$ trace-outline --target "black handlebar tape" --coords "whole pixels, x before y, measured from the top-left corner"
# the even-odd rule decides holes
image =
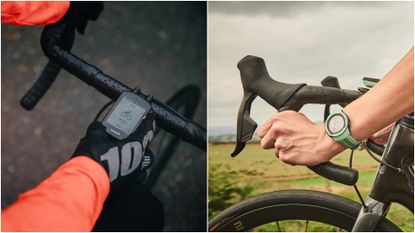
[[[358,171],[354,169],[347,167],[334,164],[330,162],[328,162],[313,166],[307,167],[317,174],[331,180],[347,185],[353,185],[357,182],[359,175]]]
[[[150,102],[153,110],[156,113],[158,126],[164,130],[176,136],[182,140],[188,142],[206,152],[207,146],[207,136],[206,129],[196,123],[189,120],[176,112],[176,111],[153,98]]]
[[[58,23],[56,24],[52,24],[45,27],[42,33],[41,40],[41,46],[45,55],[51,60],[56,63],[62,68],[80,79],[87,84],[92,86],[101,93],[113,100],[116,100],[122,92],[128,91],[132,91],[132,89],[115,79],[104,73],[96,67],[86,62],[72,53],[68,50],[61,46],[61,42],[64,41],[66,32],[75,30],[70,25],[63,23]]]
[[[306,104],[339,104],[344,106],[356,99],[360,97],[363,94],[359,91],[340,89],[332,87],[312,86],[304,86],[295,93],[284,105],[281,110],[292,109],[297,109],[302,106]]]
[[[56,78],[60,71],[60,66],[55,63],[51,61],[49,61],[43,70],[41,74],[30,89],[28,90],[22,98],[20,102],[21,106],[27,110],[31,110],[35,107],[38,102],[44,95],[52,84]]]
[[[27,110],[32,110],[36,105],[39,101],[45,94],[55,80],[60,71],[60,66],[56,63],[51,60],[49,61],[38,78],[33,85],[25,94],[22,98],[20,102],[21,106]],[[60,42],[60,46],[65,49],[69,51],[72,47],[74,42],[75,34],[73,30],[66,30],[62,32],[62,39]]]
[[[243,87],[245,92],[252,93],[256,94],[262,98],[275,108],[280,109],[292,95],[302,87],[307,84],[287,84],[276,81],[272,79],[268,73],[263,59],[255,56],[248,55],[238,62],[237,66],[240,71],[241,79]]]
[[[383,153],[385,148],[384,146],[377,144],[369,139],[366,143],[367,148],[375,153],[380,156],[382,156]]]

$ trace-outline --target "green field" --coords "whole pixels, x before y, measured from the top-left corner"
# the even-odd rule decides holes
[[[234,144],[209,144],[209,218],[213,217],[221,211],[231,205],[247,198],[258,194],[277,190],[288,189],[309,189],[323,191],[333,193],[358,201],[358,197],[353,188],[330,181],[320,177],[305,167],[299,166],[292,166],[284,164],[275,157],[272,150],[265,151],[257,144],[248,144],[242,153],[233,159],[230,154],[234,149]],[[354,155],[353,166],[360,172],[358,184],[359,189],[365,199],[373,181],[378,164],[364,151],[356,151]],[[413,214],[405,208],[397,204],[393,204],[389,213],[388,218],[403,230],[413,232]],[[332,161],[339,164],[347,165],[349,161],[349,152],[345,152],[335,157]],[[267,226],[256,230],[268,230]]]

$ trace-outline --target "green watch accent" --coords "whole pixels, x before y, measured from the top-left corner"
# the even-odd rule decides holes
[[[364,85],[369,88],[373,88],[371,87],[375,86],[376,83],[370,81],[364,80],[363,81]]]
[[[363,81],[364,85],[369,88],[371,88],[375,86],[380,80],[380,79],[365,77],[364,76]]]
[[[341,111],[342,112],[338,112],[330,114],[325,123],[325,127],[326,133],[336,141],[338,142],[347,148],[353,149],[353,150],[358,148],[360,144],[360,142],[354,139],[351,135],[349,128],[349,119],[347,115],[343,112]]]

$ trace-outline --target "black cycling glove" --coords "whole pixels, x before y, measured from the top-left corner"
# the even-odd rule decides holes
[[[97,162],[105,169],[109,176],[111,189],[112,194],[125,192],[133,185],[138,185],[140,182],[140,176],[144,173],[147,168],[151,166],[153,159],[153,155],[148,146],[152,140],[156,131],[156,126],[154,113],[150,111],[135,132],[123,140],[119,140],[106,133],[105,128],[101,122],[95,121],[88,127],[85,137],[82,138],[72,157],[84,155],[91,158]]]
[[[92,20],[93,21],[97,19],[104,8],[103,1],[71,1],[70,6],[67,12],[63,18],[58,22],[68,24],[72,27],[77,29],[79,33],[83,34],[85,30],[88,20]]]

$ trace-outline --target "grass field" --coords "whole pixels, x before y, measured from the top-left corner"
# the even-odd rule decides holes
[[[258,194],[277,190],[288,189],[309,189],[323,191],[333,193],[358,201],[358,197],[353,188],[330,181],[320,177],[305,167],[287,165],[278,160],[274,155],[272,150],[265,151],[257,144],[248,144],[242,153],[235,158],[231,158],[230,154],[234,148],[234,144],[209,144],[209,203],[216,198],[210,195],[213,193],[216,195],[223,192],[214,189],[224,189],[233,185],[240,188],[245,186],[249,188],[244,190],[250,193],[242,198],[231,194],[228,199],[234,199],[222,205],[225,206]],[[378,164],[365,151],[356,151],[354,155],[353,165],[360,173],[359,180],[357,185],[365,199],[373,181]],[[397,204],[393,204],[388,215],[389,219],[405,231],[413,232],[413,214],[405,208]],[[344,165],[347,165],[349,161],[349,153],[345,152],[335,157],[333,162]],[[229,174],[233,176],[225,181],[229,183],[225,186],[216,183],[223,182],[210,176],[220,176],[217,174]],[[217,212],[209,212],[212,218]],[[257,230],[267,230],[266,226],[265,228]]]

